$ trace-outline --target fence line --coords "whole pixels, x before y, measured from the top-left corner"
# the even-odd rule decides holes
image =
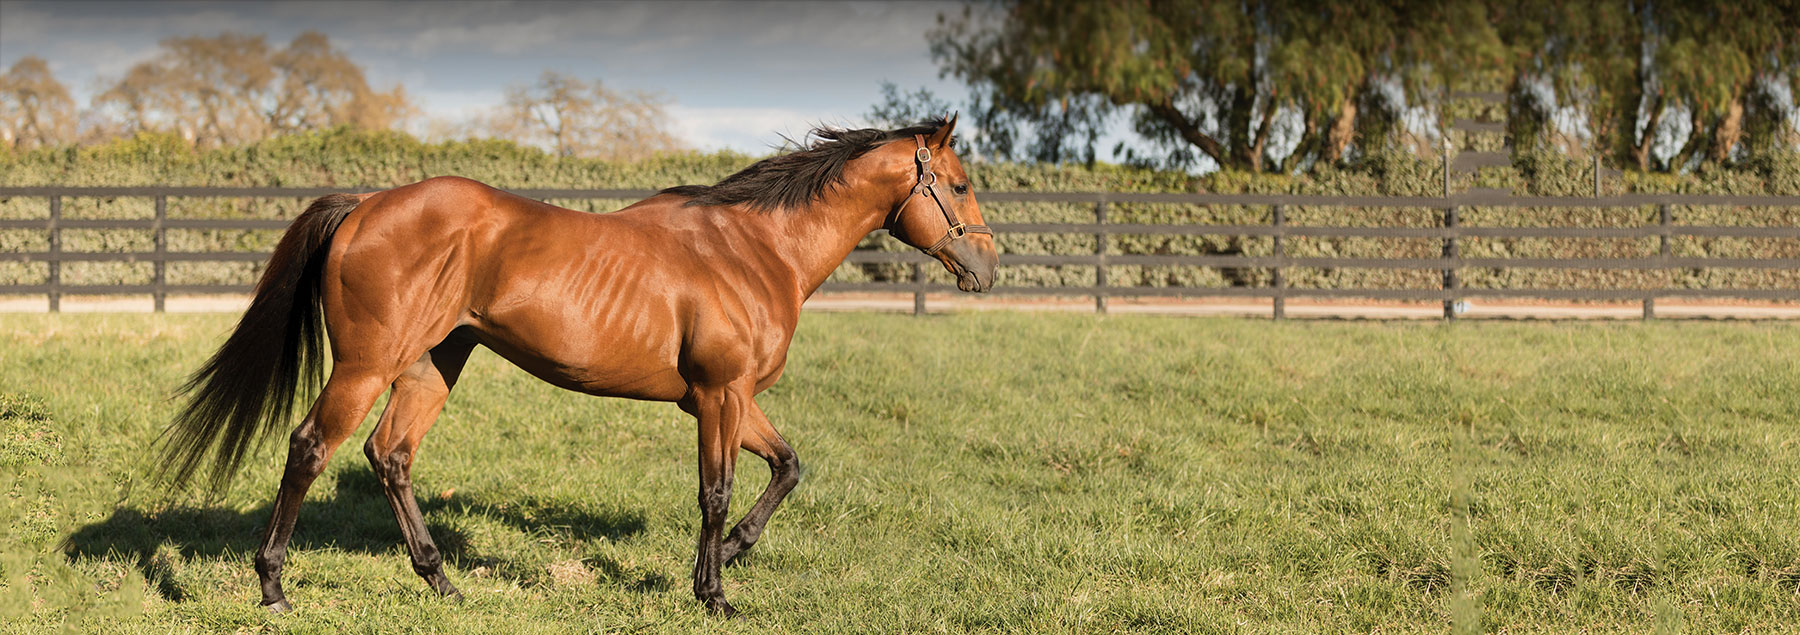
[[[1603,197],[1515,196],[1501,192],[1479,191],[1438,197],[1339,196],[1272,194],[1048,193],[1002,192],[981,194],[982,201],[1090,204],[1093,208],[1093,223],[992,223],[1003,245],[1006,233],[1091,234],[1095,239],[1094,253],[1049,255],[1003,254],[1003,264],[1094,266],[1094,286],[996,287],[989,292],[1001,294],[1093,297],[1096,312],[1105,312],[1113,297],[1234,297],[1271,298],[1271,317],[1283,319],[1287,298],[1349,298],[1443,302],[1445,319],[1456,319],[1456,303],[1470,297],[1642,302],[1644,319],[1654,318],[1656,298],[1679,297],[1800,300],[1800,289],[1501,289],[1464,287],[1456,270],[1463,268],[1654,269],[1719,267],[1800,270],[1800,258],[1728,258],[1672,256],[1671,237],[1800,238],[1800,227],[1681,226],[1673,224],[1672,205],[1800,207],[1800,197],[1669,194],[1632,194]],[[0,253],[0,261],[47,262],[44,285],[0,285],[0,294],[45,294],[51,311],[58,311],[64,295],[150,294],[159,312],[170,293],[245,293],[253,285],[169,285],[166,263],[193,261],[265,261],[268,252],[170,252],[167,247],[167,229],[284,230],[289,220],[168,219],[167,198],[311,198],[347,188],[169,187],[0,187],[0,197],[47,198],[48,214],[44,219],[0,220],[0,229],[47,230],[47,251]],[[1459,242],[1464,238],[1657,238],[1660,254],[1638,258],[1512,258],[1462,257]],[[1658,224],[1627,227],[1495,227],[1463,225],[1459,210],[1465,207],[1638,207],[1658,206]],[[1271,284],[1266,287],[1144,287],[1109,285],[1109,265],[1167,265],[1269,269]],[[1109,254],[1108,237],[1145,234],[1258,236],[1272,238],[1271,256]],[[1442,281],[1437,289],[1334,289],[1289,287],[1283,270],[1293,267],[1440,270]],[[1119,203],[1269,206],[1268,224],[1143,224],[1110,222],[1108,206]],[[1441,257],[1329,257],[1287,256],[1284,237],[1342,237],[1441,239]],[[1433,227],[1296,226],[1286,223],[1287,206],[1432,208],[1442,212]],[[927,292],[954,292],[955,286],[927,283],[929,260],[913,252],[855,251],[846,262],[911,264],[910,282],[826,283],[822,291],[911,292],[916,313],[925,313]],[[66,229],[149,229],[155,249],[147,252],[72,252],[65,249],[60,236]],[[152,283],[131,285],[65,285],[62,263],[96,261],[151,262]],[[64,197],[151,197],[156,211],[150,220],[63,219]],[[640,199],[656,193],[651,190],[525,189],[514,193],[537,199]]]

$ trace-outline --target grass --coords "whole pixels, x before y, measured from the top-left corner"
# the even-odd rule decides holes
[[[1772,632],[1800,625],[1800,371],[1800,329],[1768,323],[1494,324],[1325,323],[986,313],[923,318],[865,314],[806,315],[783,380],[758,400],[806,463],[806,476],[746,563],[726,569],[726,592],[745,616],[726,622],[704,616],[686,582],[697,525],[693,424],[673,406],[592,398],[557,390],[480,351],[423,450],[414,474],[423,509],[467,603],[442,603],[410,571],[397,527],[353,437],[313,489],[301,517],[285,581],[295,614],[262,614],[249,558],[279,477],[281,443],[267,444],[221,498],[173,493],[145,477],[150,444],[175,409],[168,392],[219,343],[231,316],[0,315],[0,488],[8,492],[0,525],[0,630],[390,632],[1344,632]],[[744,454],[733,509],[741,513],[760,490],[768,470]]]

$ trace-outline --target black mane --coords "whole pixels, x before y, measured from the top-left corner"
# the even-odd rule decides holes
[[[828,189],[840,183],[845,164],[886,143],[919,135],[931,135],[947,123],[943,118],[937,118],[895,130],[816,128],[805,138],[812,140],[800,150],[762,160],[710,186],[686,185],[668,188],[660,192],[690,197],[684,206],[718,206],[742,204],[761,211],[802,208],[819,199]]]

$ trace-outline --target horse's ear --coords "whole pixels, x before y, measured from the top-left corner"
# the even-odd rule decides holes
[[[946,148],[951,137],[953,131],[957,122],[957,115],[953,113],[949,118],[946,123],[942,126],[929,137],[927,141],[927,146],[940,150]]]

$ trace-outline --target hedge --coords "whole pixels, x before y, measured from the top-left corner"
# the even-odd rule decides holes
[[[281,137],[245,146],[199,151],[170,136],[147,134],[102,145],[16,152],[0,150],[0,185],[124,186],[128,185],[389,187],[441,175],[467,176],[503,188],[655,189],[679,184],[715,182],[756,159],[732,152],[675,154],[632,163],[558,157],[532,147],[496,140],[425,143],[401,133],[338,130]],[[1431,196],[1442,191],[1441,163],[1407,156],[1376,156],[1348,168],[1322,167],[1300,176],[1218,173],[1202,176],[1113,165],[970,164],[969,173],[976,191],[1295,193],[1299,194]],[[1557,270],[1463,269],[1463,285],[1478,288],[1795,287],[1800,273],[1775,270]],[[1731,170],[1708,165],[1687,176],[1629,173],[1603,181],[1603,193],[1648,192],[1800,195],[1800,155],[1764,156]],[[1453,177],[1452,190],[1496,186],[1523,194],[1586,195],[1592,190],[1592,165],[1555,156],[1520,156],[1513,166]],[[1460,250],[1470,257],[1629,257],[1653,255],[1660,248],[1654,239],[1467,239]],[[1472,209],[1461,211],[1464,225],[1611,227],[1656,223],[1656,209]],[[1219,287],[1268,284],[1269,270],[1175,266],[1110,266],[1110,285]],[[1133,235],[1109,237],[1109,254],[1271,254],[1272,244],[1266,237]],[[1113,223],[1268,223],[1268,207],[1115,203],[1108,210]],[[1288,269],[1288,285],[1317,288],[1433,288],[1439,280],[1435,270],[1331,269]],[[1290,238],[1283,246],[1293,256],[1432,257],[1440,247],[1434,239]],[[1414,226],[1435,224],[1439,211],[1426,208],[1288,208],[1290,225]],[[304,202],[290,199],[172,199],[168,211],[175,218],[292,218]],[[1800,258],[1800,244],[1793,240],[1677,238],[1676,256]],[[169,230],[167,240],[172,251],[270,250],[279,235],[274,231]],[[1676,208],[1676,223],[1706,225],[1791,225],[1800,220],[1800,208]],[[1041,203],[988,203],[982,209],[989,223],[1091,222],[1090,206]],[[64,250],[104,252],[147,251],[153,243],[149,230],[64,230]],[[261,265],[250,263],[179,262],[167,265],[171,284],[252,283]],[[61,276],[68,284],[143,284],[152,276],[149,263],[65,263]],[[1001,282],[1013,286],[1086,286],[1093,282],[1092,266],[1004,266]],[[63,214],[69,218],[149,218],[152,201],[140,198],[65,197]],[[1000,242],[1004,254],[1092,254],[1092,235],[1008,234]],[[906,279],[901,265],[844,265],[832,277],[840,282]],[[48,245],[42,230],[0,230],[0,252],[41,251]],[[0,219],[44,218],[48,207],[43,197],[0,198]],[[0,262],[0,284],[36,284],[45,280],[44,263]],[[597,213],[617,209],[630,201],[551,200],[556,204]],[[864,242],[871,249],[898,250],[906,247],[879,232]],[[936,281],[950,282],[943,271],[932,271]]]

